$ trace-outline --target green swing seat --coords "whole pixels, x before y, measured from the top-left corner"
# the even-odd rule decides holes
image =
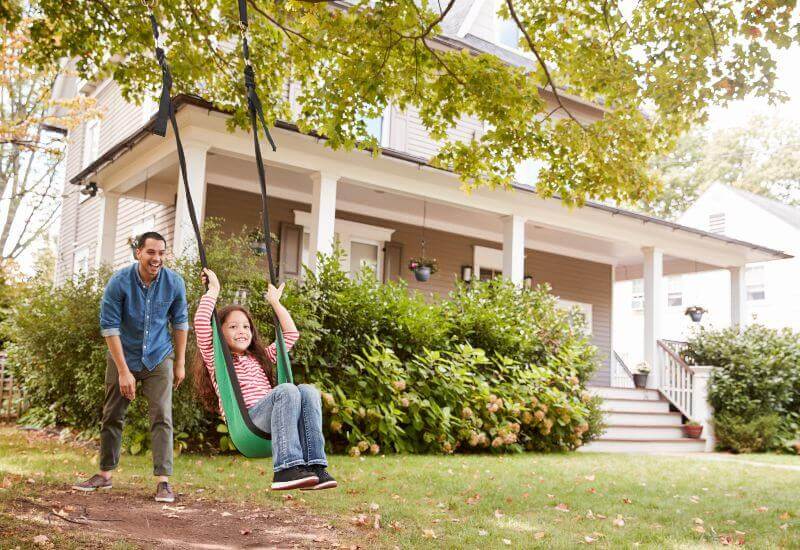
[[[227,347],[220,337],[216,314],[212,319],[213,332],[214,364],[216,380],[225,416],[230,439],[241,454],[249,458],[263,458],[272,456],[272,448],[270,435],[254,425],[249,415],[242,396],[230,353]],[[278,329],[276,333],[276,345],[277,373],[278,383],[293,383],[291,365],[282,332]]]
[[[252,421],[247,410],[233,363],[233,358],[227,345],[220,335],[218,315],[214,310],[212,321],[215,376],[230,438],[239,452],[249,458],[271,457],[272,449],[270,434],[257,427]],[[188,209],[198,247],[200,261],[203,268],[207,267],[206,255],[188,181],[186,161],[171,96],[172,78],[164,50],[159,45],[159,28],[151,4],[146,4],[156,46],[155,54],[162,71],[162,88],[158,114],[150,127],[151,132],[162,137],[166,136],[168,122],[173,130]],[[266,176],[258,138],[259,121],[274,152],[276,147],[267,127],[255,86],[255,76],[253,68],[249,61],[249,52],[246,34],[242,34],[242,47],[245,64],[245,83],[261,192],[263,229],[267,242],[268,276],[271,283],[277,285],[277,275],[271,251],[271,237],[267,205]],[[273,314],[275,333],[277,377],[279,383],[293,383],[290,359],[277,316]],[[239,13],[242,28],[247,29],[247,14],[246,1],[239,0]]]

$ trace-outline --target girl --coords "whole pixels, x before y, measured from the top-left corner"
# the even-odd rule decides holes
[[[316,490],[336,487],[338,482],[326,471],[327,461],[324,449],[320,392],[311,385],[280,384],[273,388],[274,377],[271,365],[276,363],[276,343],[264,348],[248,310],[238,305],[232,305],[222,309],[219,313],[222,336],[229,346],[244,400],[253,423],[261,429],[272,434],[274,475],[271,487],[274,491],[299,488]],[[211,319],[220,289],[218,278],[210,269],[204,269],[201,275],[203,283],[208,285],[208,292],[201,298],[194,320],[194,324],[199,352],[195,360],[195,383],[200,398],[209,410],[223,412],[215,377]],[[270,284],[266,295],[280,322],[287,348],[291,349],[299,337],[294,321],[280,301],[284,285],[277,288]]]

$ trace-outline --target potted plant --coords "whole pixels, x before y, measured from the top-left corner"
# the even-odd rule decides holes
[[[249,233],[248,236],[250,243],[250,247],[256,255],[263,255],[267,253],[267,246],[263,231],[259,229],[258,230],[254,230]]]
[[[633,378],[634,384],[636,388],[645,388],[648,376],[650,372],[650,368],[647,362],[641,362],[637,367],[636,372],[633,373]]]
[[[438,272],[438,264],[436,259],[422,256],[411,258],[409,261],[408,267],[414,274],[417,281],[423,282],[427,282],[432,274]]]
[[[685,311],[685,315],[690,316],[693,322],[700,322],[703,315],[707,310],[700,306],[689,306]]]
[[[698,440],[703,430],[703,425],[696,421],[690,421],[683,425],[683,430],[686,437]]]

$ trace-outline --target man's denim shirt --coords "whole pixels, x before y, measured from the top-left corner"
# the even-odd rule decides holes
[[[168,268],[162,267],[157,277],[148,287],[143,282],[138,271],[138,262],[120,270],[113,275],[106,286],[101,305],[100,316],[101,335],[105,336],[120,335],[125,358],[131,372],[140,372],[144,366],[150,372],[173,351],[172,340],[166,323],[171,322],[173,330],[189,330],[188,311],[185,284],[181,276]]]

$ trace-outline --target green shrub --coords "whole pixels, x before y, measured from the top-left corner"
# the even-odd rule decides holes
[[[325,434],[331,450],[357,452],[383,450],[417,452],[557,450],[570,449],[596,435],[600,428],[600,411],[584,387],[594,367],[594,350],[580,330],[581,320],[559,308],[546,287],[523,291],[504,281],[459,285],[447,298],[431,303],[402,283],[381,284],[369,270],[353,278],[339,268],[342,251],[338,248],[331,257],[319,257],[319,274],[307,273],[303,285],[289,280],[284,300],[302,335],[291,354],[296,382],[312,382],[324,392]],[[32,405],[28,419],[44,424],[61,424],[96,434],[102,405],[106,347],[99,334],[98,311],[107,272],[66,283],[54,294],[48,285],[33,285],[5,325],[11,341],[10,359],[24,384]],[[246,292],[245,300],[265,340],[271,340],[273,313],[266,301],[266,260],[251,251],[247,229],[236,235],[224,236],[214,220],[207,222],[204,230],[209,263],[222,280],[221,306]],[[217,415],[206,414],[191,394],[191,369],[187,369],[187,380],[175,395],[173,419],[180,446],[212,441],[225,451],[231,445]],[[125,447],[138,453],[147,447],[149,429],[144,400],[137,398],[130,408]],[[203,292],[197,258],[182,258],[173,265],[186,281],[191,317]],[[194,338],[189,336],[187,368],[195,352]]]
[[[713,421],[718,447],[737,453],[763,452],[779,448],[779,433],[782,418],[776,414],[761,415],[748,420],[742,417],[725,414],[716,414]]]
[[[72,427],[90,436],[98,433],[104,395],[104,376],[106,368],[106,344],[99,331],[99,306],[110,272],[100,271],[66,282],[54,292],[50,281],[35,281],[30,284],[12,310],[9,319],[4,325],[4,332],[10,341],[7,345],[8,361],[16,377],[21,380],[30,406],[22,421],[36,425],[64,425]],[[187,439],[188,434],[202,434],[208,428],[210,418],[196,405],[191,389],[191,380],[187,380],[175,393],[173,401],[174,427],[177,438]],[[124,444],[126,449],[138,453],[147,448],[149,425],[145,399],[139,395],[130,406]]]
[[[716,330],[701,329],[691,338],[686,356],[691,363],[716,366],[712,374],[709,389],[709,401],[714,409],[715,419],[729,435],[719,441],[720,448],[734,450],[742,446],[750,448],[758,429],[766,430],[759,436],[765,448],[783,447],[785,443],[795,439],[800,431],[800,336],[788,329],[777,330],[758,325],[751,325],[742,330],[731,328]],[[771,430],[771,423],[762,419],[774,417],[779,420],[775,434]],[[738,433],[749,439],[737,445],[733,436]],[[739,430],[732,424],[738,421],[743,424]]]

